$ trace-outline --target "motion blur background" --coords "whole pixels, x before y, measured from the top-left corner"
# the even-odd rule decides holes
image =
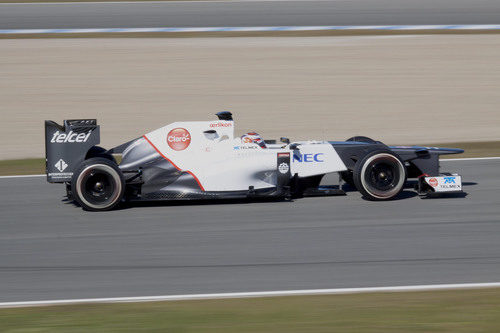
[[[498,86],[500,79],[500,35],[496,34],[432,34],[418,35],[377,32],[375,36],[357,36],[355,32],[344,36],[303,37],[314,32],[304,32],[301,37],[274,37],[276,33],[264,33],[265,37],[227,37],[210,33],[176,34],[126,34],[116,34],[111,37],[141,37],[137,38],[99,38],[110,34],[95,34],[88,38],[83,34],[48,39],[43,34],[27,39],[20,35],[0,35],[11,38],[0,40],[0,93],[2,116],[0,139],[7,143],[0,152],[0,159],[31,157],[42,157],[44,152],[42,120],[46,119],[97,118],[102,127],[102,145],[111,147],[173,121],[213,119],[216,112],[227,109],[234,113],[238,134],[254,129],[267,138],[289,136],[292,140],[309,138],[342,140],[355,135],[366,135],[391,144],[420,144],[465,141],[492,141],[500,139],[500,119]],[[265,1],[93,3],[59,4],[0,4],[0,29],[25,29],[151,27],[250,26],[300,25],[475,24],[494,24],[500,15],[500,4],[496,1],[471,1],[350,0],[346,1]]]

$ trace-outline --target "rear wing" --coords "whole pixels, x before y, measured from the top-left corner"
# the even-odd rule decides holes
[[[96,119],[79,119],[75,120],[65,120],[62,126],[53,121],[49,120],[45,120],[45,140],[47,181],[53,183],[61,183],[71,181],[73,173],[79,164],[85,159],[86,155],[90,148],[100,143],[100,131]]]

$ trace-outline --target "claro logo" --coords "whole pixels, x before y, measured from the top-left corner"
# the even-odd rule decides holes
[[[88,139],[91,133],[91,130],[86,133],[76,133],[72,131],[66,134],[67,133],[61,133],[57,130],[53,135],[53,136],[50,142],[53,143],[80,143],[87,142]]]
[[[181,151],[185,149],[190,145],[191,139],[190,133],[185,129],[183,128],[175,128],[170,131],[167,136],[167,142],[170,148],[177,151]]]
[[[438,185],[439,184],[437,179],[435,178],[430,178],[432,179],[428,179],[430,180],[428,181],[431,186],[433,187],[437,187]]]

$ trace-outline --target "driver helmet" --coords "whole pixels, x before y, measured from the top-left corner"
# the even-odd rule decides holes
[[[262,138],[258,133],[254,132],[249,132],[241,136],[241,139],[242,143],[255,143],[259,145],[260,147],[264,149],[267,148],[265,141]]]

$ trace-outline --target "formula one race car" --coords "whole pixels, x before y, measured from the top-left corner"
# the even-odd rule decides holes
[[[408,178],[418,178],[416,189],[421,195],[442,192],[458,192],[462,190],[461,177],[455,174],[440,175],[439,170],[439,155],[463,153],[462,149],[457,149],[411,146],[389,146],[366,137],[354,137],[346,141],[311,141],[291,142],[283,137],[278,143],[273,140],[263,140],[254,132],[235,139],[233,116],[228,111],[217,113],[218,121],[176,122],[163,127],[109,150],[99,147],[100,137],[99,127],[95,119],[65,120],[63,126],[51,121],[45,121],[47,181],[51,183],[65,183],[68,197],[87,210],[96,211],[110,210],[122,201],[185,200],[270,197],[291,198],[310,196],[345,194],[341,186],[319,186],[323,176],[330,173],[339,173],[342,186],[344,182],[354,187],[368,200],[386,200],[395,198],[403,189]],[[114,158],[121,154],[120,164]]]

